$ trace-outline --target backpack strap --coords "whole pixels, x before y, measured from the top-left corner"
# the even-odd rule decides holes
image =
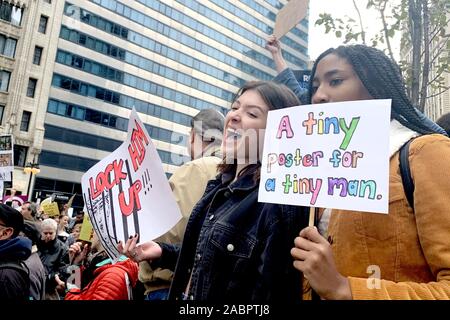
[[[18,271],[27,276],[29,276],[29,270],[25,263],[21,261],[0,261],[0,269],[13,269]]]
[[[414,189],[415,189],[413,180],[412,180],[409,163],[409,145],[413,139],[408,140],[400,149],[400,153],[399,158],[400,162],[399,164],[403,187],[405,192],[406,197],[410,207],[414,210]]]

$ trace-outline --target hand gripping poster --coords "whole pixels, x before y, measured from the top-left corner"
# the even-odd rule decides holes
[[[86,208],[93,226],[102,244],[110,257],[115,260],[122,254],[115,247],[119,241],[125,242],[129,237],[139,233],[139,243],[155,239],[171,229],[181,219],[181,214],[173,196],[156,149],[142,122],[133,108],[130,116],[126,141],[112,153],[91,168],[82,176],[82,189]]]

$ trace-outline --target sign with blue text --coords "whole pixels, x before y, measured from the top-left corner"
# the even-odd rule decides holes
[[[270,111],[268,116],[261,170],[261,181],[259,191],[259,202],[266,202],[382,213],[388,213],[389,185],[389,135],[391,100],[366,100],[346,102],[308,105]]]

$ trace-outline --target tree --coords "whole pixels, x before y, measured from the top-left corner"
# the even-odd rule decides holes
[[[379,0],[366,0],[366,9],[375,10],[379,16],[380,28],[367,44],[367,36],[360,11],[355,0],[352,1],[357,13],[358,21],[348,16],[343,19],[335,18],[330,13],[321,13],[315,25],[324,25],[326,33],[333,32],[337,38],[344,37],[344,43],[359,42],[376,47],[383,46],[386,53],[395,61],[391,43],[396,33],[401,32],[401,50],[405,58],[399,62],[408,90],[408,94],[413,104],[423,111],[427,99],[441,94],[450,89],[445,80],[445,75],[450,72],[450,58],[448,52],[450,48],[450,34],[447,30],[447,25],[450,21],[450,0],[399,0],[395,1]]]

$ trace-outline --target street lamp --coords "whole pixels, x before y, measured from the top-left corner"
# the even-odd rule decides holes
[[[24,172],[30,175],[27,192],[27,196],[29,197],[29,201],[31,201],[31,197],[30,192],[31,184],[33,175],[34,175],[40,172],[39,164],[35,162],[35,158],[33,158],[33,162],[28,162],[28,163],[24,168]]]

